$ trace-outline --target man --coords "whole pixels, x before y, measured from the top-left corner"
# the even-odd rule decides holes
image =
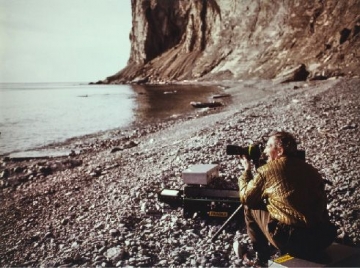
[[[296,156],[297,146],[295,138],[289,132],[276,132],[269,137],[264,153],[267,157],[267,163],[256,170],[257,174],[253,177],[249,160],[244,155],[239,158],[245,170],[239,179],[239,187],[240,199],[244,207],[247,231],[256,252],[261,263],[266,263],[270,257],[269,242],[283,253],[289,253],[296,256],[309,256],[326,248],[332,243],[336,236],[336,227],[330,223],[327,208],[327,200],[322,177],[316,169],[303,160]]]

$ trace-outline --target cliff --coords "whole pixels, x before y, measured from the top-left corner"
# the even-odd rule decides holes
[[[133,26],[130,34],[131,51],[127,66],[116,74],[105,79],[103,83],[119,83],[138,82],[159,83],[189,80],[232,80],[258,78],[267,79],[275,79],[280,82],[313,79],[324,79],[335,76],[355,76],[360,74],[360,0],[340,1],[336,0],[179,0],[132,0],[132,8]]]

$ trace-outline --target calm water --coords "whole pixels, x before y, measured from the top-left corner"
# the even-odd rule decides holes
[[[60,142],[70,138],[128,126],[135,121],[145,122],[161,120],[174,116],[193,112],[193,108],[189,105],[190,101],[205,101],[213,94],[218,93],[219,89],[215,87],[193,86],[167,86],[93,85],[61,83],[55,84],[0,84],[0,155],[16,151],[29,149],[56,142]]]

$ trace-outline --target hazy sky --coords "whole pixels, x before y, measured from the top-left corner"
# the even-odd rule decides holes
[[[126,66],[130,51],[129,35],[131,28],[131,0],[0,0],[0,82],[88,82],[100,80],[115,73]]]

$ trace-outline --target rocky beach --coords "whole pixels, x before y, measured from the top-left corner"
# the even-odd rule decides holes
[[[50,145],[51,149],[71,149],[74,153],[65,157],[15,161],[6,156],[1,160],[0,181],[0,267],[25,266],[131,266],[236,267],[244,265],[231,248],[235,239],[248,246],[249,240],[240,218],[228,225],[213,243],[211,239],[223,222],[211,222],[196,217],[184,219],[181,208],[173,209],[158,200],[158,193],[164,188],[181,189],[184,185],[180,175],[190,164],[218,164],[220,168],[219,177],[214,180],[214,187],[237,188],[237,177],[243,172],[236,157],[226,155],[225,148],[227,144],[248,145],[250,141],[257,141],[274,130],[284,130],[294,133],[300,143],[298,148],[306,150],[306,161],[314,165],[328,182],[326,186],[329,202],[328,207],[331,219],[338,227],[337,243],[360,247],[360,168],[359,125],[360,103],[359,78],[342,78],[329,80],[275,84],[271,81],[257,81],[221,82],[225,92],[232,95],[232,102],[221,108],[199,110],[198,114],[153,124],[141,124],[128,129],[111,131],[96,137],[81,137],[64,144]]]

